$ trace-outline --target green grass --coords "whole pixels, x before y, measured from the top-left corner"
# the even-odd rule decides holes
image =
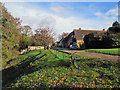
[[[120,50],[119,52],[120,48],[113,48],[109,49],[87,49],[83,51],[91,52],[100,53],[113,55],[120,55]]]
[[[120,88],[120,64],[118,64],[108,61],[101,61],[103,60],[93,58],[76,55],[75,56],[80,68],[76,69],[73,64],[70,63],[70,55],[66,53],[64,53],[64,60],[63,57],[63,52],[59,52],[52,50],[48,51],[50,50],[44,51],[43,49],[41,54],[40,51],[41,50],[35,50],[33,51],[32,51],[23,55],[22,55],[10,62],[10,66],[5,69],[4,68],[2,72],[3,76],[3,89],[11,88],[15,89],[19,88],[23,89],[24,88],[28,88],[45,89],[45,90],[49,88],[62,88],[60,87],[67,88],[72,88],[76,87],[83,88]]]

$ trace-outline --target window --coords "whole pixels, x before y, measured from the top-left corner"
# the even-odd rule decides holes
[[[82,33],[82,38],[84,38],[84,35]]]

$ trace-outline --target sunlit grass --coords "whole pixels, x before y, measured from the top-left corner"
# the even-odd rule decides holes
[[[83,51],[92,52],[100,53],[107,54],[116,55],[120,55],[120,48],[113,48],[109,49],[87,49]]]
[[[42,53],[40,53],[40,50],[35,50],[20,56],[15,60],[17,64],[13,65],[15,67],[14,69],[10,71],[9,68],[4,71],[3,70],[3,74],[7,77],[3,79],[3,86],[7,85],[6,88],[46,88],[44,89],[51,88],[63,88],[61,87],[68,88],[72,88],[76,87],[83,88],[120,88],[120,67],[118,64],[108,61],[103,61],[99,59],[92,58],[76,55],[74,55],[79,65],[79,67],[78,69],[74,67],[74,65],[70,63],[70,55],[66,53],[60,52],[54,50],[50,50],[42,51]],[[14,81],[9,81],[9,79]],[[64,54],[64,59],[63,57]],[[7,74],[8,72],[8,75],[5,74]]]

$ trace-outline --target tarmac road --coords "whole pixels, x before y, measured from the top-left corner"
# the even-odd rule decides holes
[[[70,50],[66,48],[55,48],[57,49],[64,50],[66,52],[75,53],[81,55],[92,57],[97,58],[104,60],[109,60],[115,62],[119,62],[120,64],[120,56],[115,55],[111,55],[103,54],[99,53],[87,52],[80,50]]]

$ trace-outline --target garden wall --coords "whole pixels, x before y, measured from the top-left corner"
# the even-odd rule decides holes
[[[32,50],[43,49],[44,49],[44,46],[28,46],[28,48],[24,49],[19,53],[22,54],[26,52],[28,52]]]

